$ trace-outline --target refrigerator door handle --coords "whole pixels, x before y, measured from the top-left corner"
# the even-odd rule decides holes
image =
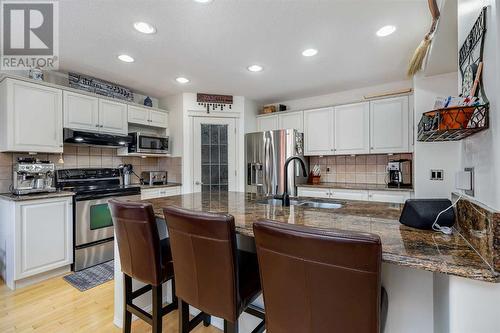
[[[269,141],[266,137],[265,139],[264,146],[264,170],[263,179],[264,187],[263,185],[264,194],[266,195],[268,194],[269,180],[269,171],[270,173],[269,166]]]

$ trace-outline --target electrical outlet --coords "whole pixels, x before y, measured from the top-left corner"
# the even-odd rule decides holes
[[[430,172],[430,180],[442,181],[444,178],[444,170],[440,169],[431,169]]]

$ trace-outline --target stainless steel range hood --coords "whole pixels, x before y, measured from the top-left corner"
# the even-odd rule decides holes
[[[130,136],[116,135],[100,133],[89,132],[64,128],[64,142],[66,143],[87,145],[94,146],[102,146],[118,148],[127,147],[132,140]]]

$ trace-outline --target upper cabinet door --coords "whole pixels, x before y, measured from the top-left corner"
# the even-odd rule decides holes
[[[127,105],[125,104],[121,103],[103,99],[99,99],[99,119],[100,131],[115,134],[128,134],[128,128]]]
[[[99,130],[99,123],[98,119],[99,115],[99,107],[98,98],[81,94],[65,91],[64,90],[63,95],[64,123],[64,127],[67,128],[84,130],[97,131]]]
[[[365,154],[369,153],[369,112],[370,108],[368,102],[364,103],[360,103],[340,106],[334,108],[334,121],[335,127],[334,132],[335,140],[335,154]]]
[[[5,123],[1,126],[4,130],[2,141],[3,151],[34,152],[59,153],[63,151],[63,125],[62,102],[62,90],[18,80],[6,79],[6,84],[2,93],[5,98],[5,109],[1,110],[0,121]]]
[[[257,118],[257,127],[258,131],[268,131],[275,130],[279,129],[278,119],[278,115],[271,115],[267,116],[262,116]]]
[[[289,112],[281,114],[279,114],[279,128],[282,129],[295,129],[299,131],[299,132],[303,132],[303,113],[302,111],[299,111],[295,112]]]
[[[377,100],[370,102],[370,112],[371,136],[370,153],[396,153],[407,152],[410,150],[409,143],[409,101],[408,96],[404,96],[389,99]]]
[[[149,125],[150,123],[150,110],[143,108],[129,105],[128,108],[128,122],[131,123],[145,125]]]
[[[163,128],[167,128],[168,126],[168,114],[165,112],[164,112],[152,110],[149,111],[150,115],[150,119],[149,125],[152,126]]]
[[[304,141],[305,146],[304,153],[306,155],[332,155],[334,152],[334,110],[331,106],[327,108],[324,108],[304,111]]]

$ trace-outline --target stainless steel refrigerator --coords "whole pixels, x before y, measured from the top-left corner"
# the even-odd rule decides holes
[[[249,192],[267,195],[273,195],[282,194],[285,182],[284,175],[284,164],[288,157],[295,156],[301,157],[304,161],[308,170],[307,160],[303,157],[303,134],[293,129],[278,130],[252,133],[246,134],[245,139],[246,191]],[[296,185],[307,182],[307,178],[300,171],[297,161],[292,161],[288,167],[288,187],[290,196],[297,196],[297,191]]]

